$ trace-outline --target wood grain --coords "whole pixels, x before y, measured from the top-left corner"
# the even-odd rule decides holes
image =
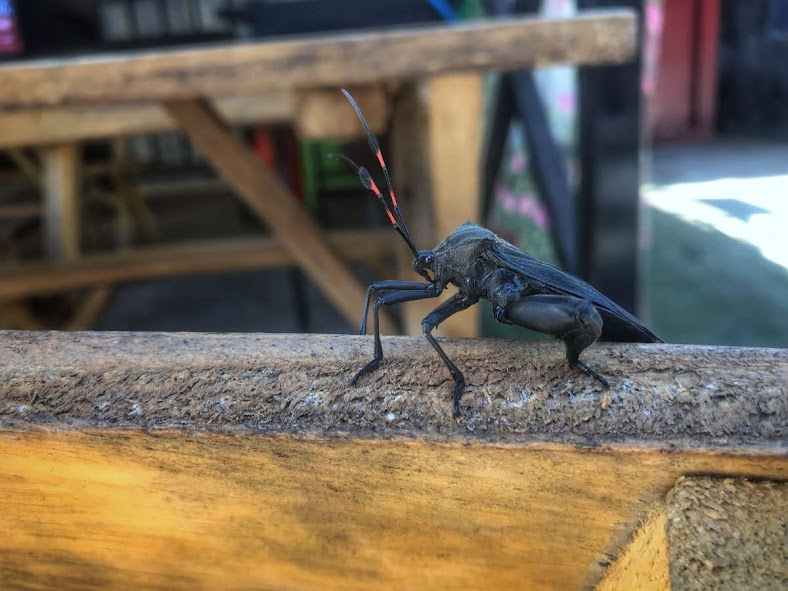
[[[437,240],[441,240],[466,221],[480,223],[481,209],[481,160],[483,109],[483,81],[481,76],[473,74],[459,74],[432,78],[426,82],[425,95],[427,103],[429,169],[433,204],[434,226]],[[446,320],[442,325],[442,335],[461,337],[471,337],[479,335],[479,307],[473,307]]]
[[[199,100],[165,101],[166,110],[195,145],[206,157],[211,166],[230,183],[252,212],[264,223],[302,269],[306,272],[341,315],[354,324],[358,321],[359,310],[363,310],[366,288],[332,249],[314,220],[305,212],[295,197],[277,175],[271,172],[231,131],[206,101]],[[395,324],[384,310],[381,314],[381,327],[388,333],[394,332]]]
[[[383,80],[422,77],[457,71],[493,69],[507,70],[566,62],[581,64],[621,63],[633,59],[638,29],[633,11],[613,10],[584,13],[575,17],[563,19],[519,18],[461,25],[366,32],[290,40],[85,58],[37,61],[0,66],[0,84],[4,90],[0,98],[0,109],[34,108],[62,104],[108,101],[137,101],[251,93],[276,89],[331,87],[371,83]]]
[[[292,265],[294,258],[275,240],[270,238],[246,237],[163,245],[138,248],[132,251],[88,255],[79,260],[67,263],[30,263],[7,265],[0,269],[0,299],[57,293],[85,287],[187,275],[216,273],[237,270],[247,270]],[[389,230],[378,231],[345,231],[326,234],[327,240],[338,254],[348,260],[371,260],[393,254],[398,244],[398,236]],[[360,306],[356,314],[361,314]]]
[[[670,591],[671,587],[666,530],[666,519],[664,503],[660,503],[638,530],[633,539],[621,553],[618,558],[606,571],[602,580],[596,587],[595,591]]]
[[[678,591],[698,591],[709,589],[732,591],[743,589],[754,591],[769,591],[785,588],[788,580],[788,482],[735,479],[705,476],[701,477],[682,477],[670,493],[667,508],[667,532],[672,588]]]
[[[671,453],[578,450],[568,446],[509,447],[398,441],[329,440],[110,431],[106,432],[0,432],[0,578],[7,588],[62,589],[371,589],[574,589],[593,584],[657,499],[662,499],[680,474],[702,472],[739,476],[788,476],[785,459],[709,455],[687,451]]]
[[[450,440],[469,437],[501,442],[520,442],[535,439],[595,446],[627,441],[640,446],[693,447],[785,454],[788,437],[788,398],[786,394],[788,355],[786,350],[664,345],[594,345],[582,355],[588,365],[606,375],[612,386],[604,391],[595,380],[567,367],[561,343],[535,343],[477,339],[445,339],[444,349],[466,375],[467,389],[462,402],[463,416],[455,421],[451,412],[452,380],[443,364],[423,337],[383,339],[384,360],[377,370],[351,387],[348,380],[372,354],[372,336],[157,333],[74,333],[0,332],[0,425],[19,422],[36,424],[153,427],[173,426],[203,430],[395,437],[415,434]]]
[[[71,105],[6,112],[0,111],[0,148],[52,144],[132,134],[168,131],[176,129],[176,124],[156,102],[107,105]],[[283,122],[292,119],[295,107],[294,93],[287,91],[272,91],[245,96],[217,98],[214,102],[215,107],[224,119],[235,126],[260,122],[268,123]]]
[[[45,207],[45,250],[50,258],[68,261],[78,259],[81,249],[81,224],[80,181],[81,151],[76,144],[65,144],[60,146],[45,149],[41,151],[42,173],[42,183]]]
[[[366,137],[364,129],[356,114],[338,88],[312,90],[299,93],[295,117],[295,127],[301,137],[314,139],[353,139]],[[362,109],[365,118],[372,131],[377,134],[385,130],[388,118],[388,96],[381,86],[367,86],[347,89]]]

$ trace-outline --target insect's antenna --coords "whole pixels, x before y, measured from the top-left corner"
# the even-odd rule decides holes
[[[369,172],[365,167],[359,166],[351,159],[341,154],[332,154],[328,157],[337,158],[341,158],[354,168],[358,174],[362,185],[367,189],[373,192],[383,206],[388,216],[393,227],[402,237],[414,253],[414,257],[418,257],[418,253],[412,240],[409,235],[405,232],[397,221],[388,204],[376,185]]]
[[[377,158],[382,168],[391,200],[393,205],[394,211],[400,226],[404,231],[406,240],[413,251],[416,252],[415,246],[399,207],[392,186],[387,168],[380,149],[379,143],[376,137],[370,129],[360,109],[352,97],[347,90],[342,89],[342,92],[354,109],[362,124],[367,135],[369,146]]]

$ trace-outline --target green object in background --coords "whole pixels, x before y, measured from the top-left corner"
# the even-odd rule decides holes
[[[332,191],[355,190],[360,187],[358,177],[346,163],[338,158],[332,158],[330,154],[341,154],[343,150],[343,143],[327,140],[300,140],[305,205],[309,211],[317,211],[319,194],[323,190]]]

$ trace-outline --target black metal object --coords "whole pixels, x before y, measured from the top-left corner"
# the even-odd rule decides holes
[[[575,206],[575,198],[569,187],[564,155],[553,137],[544,107],[538,92],[532,71],[525,70],[508,75],[507,82],[511,86],[529,149],[529,158],[533,171],[534,179],[539,190],[545,197],[545,203],[549,213],[558,254],[563,268],[574,274],[579,273],[577,242],[577,210]]]
[[[717,127],[725,134],[773,138],[782,141],[788,134],[788,37],[788,3],[784,0],[751,0],[747,2],[732,0],[723,0],[720,4],[720,23],[718,81]]]
[[[220,15],[234,23],[240,22],[251,25],[255,37],[265,37],[375,27],[384,27],[412,23],[441,21],[439,13],[425,0],[377,0],[373,2],[360,2],[356,0],[260,0],[247,3],[245,6],[228,6],[220,10]]]
[[[573,195],[569,187],[564,158],[550,131],[545,111],[534,82],[532,70],[524,70],[502,76],[493,111],[493,119],[485,154],[484,189],[486,211],[490,205],[510,122],[516,116],[522,121],[536,185],[550,214],[552,232],[562,268],[592,283],[628,310],[634,310],[637,302],[637,249],[640,135],[640,78],[641,56],[639,51],[634,63],[617,66],[592,66],[579,68],[580,165],[581,179],[579,195]],[[489,7],[496,16],[536,11],[540,2],[492,0]],[[639,0],[579,0],[579,9],[615,7],[642,8]]]
[[[638,51],[634,62],[620,65],[584,67],[579,68],[580,160],[581,175],[579,209],[580,275],[627,309],[635,310],[637,302],[638,217],[640,181],[641,123],[641,41],[637,42]],[[636,9],[642,24],[642,3],[638,0],[579,0],[579,9],[622,7]]]
[[[564,157],[551,132],[548,119],[531,70],[520,71],[502,75],[496,96],[491,129],[485,151],[484,192],[485,212],[491,207],[496,176],[499,172],[510,123],[516,114],[522,125],[529,152],[535,183],[549,213],[553,237],[561,266],[571,273],[579,274],[579,261],[577,245],[577,210],[574,196],[570,190]],[[514,2],[503,0],[495,0],[490,3],[491,13],[499,18],[514,13],[532,13],[539,9],[539,1],[525,0]]]

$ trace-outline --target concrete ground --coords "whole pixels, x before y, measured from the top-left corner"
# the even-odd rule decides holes
[[[688,146],[662,147],[654,151],[650,180],[643,189],[650,237],[643,268],[643,287],[650,325],[668,342],[788,347],[788,144],[770,144],[741,141]]]
[[[642,281],[646,322],[668,342],[788,347],[788,145],[741,142],[720,143],[658,148],[653,152],[644,190],[646,229]],[[120,287],[99,322],[99,330],[133,330],[279,332],[353,333],[357,327],[344,321],[308,280],[303,279],[303,296],[309,319],[299,319],[292,288],[293,274],[285,269],[146,282]]]

